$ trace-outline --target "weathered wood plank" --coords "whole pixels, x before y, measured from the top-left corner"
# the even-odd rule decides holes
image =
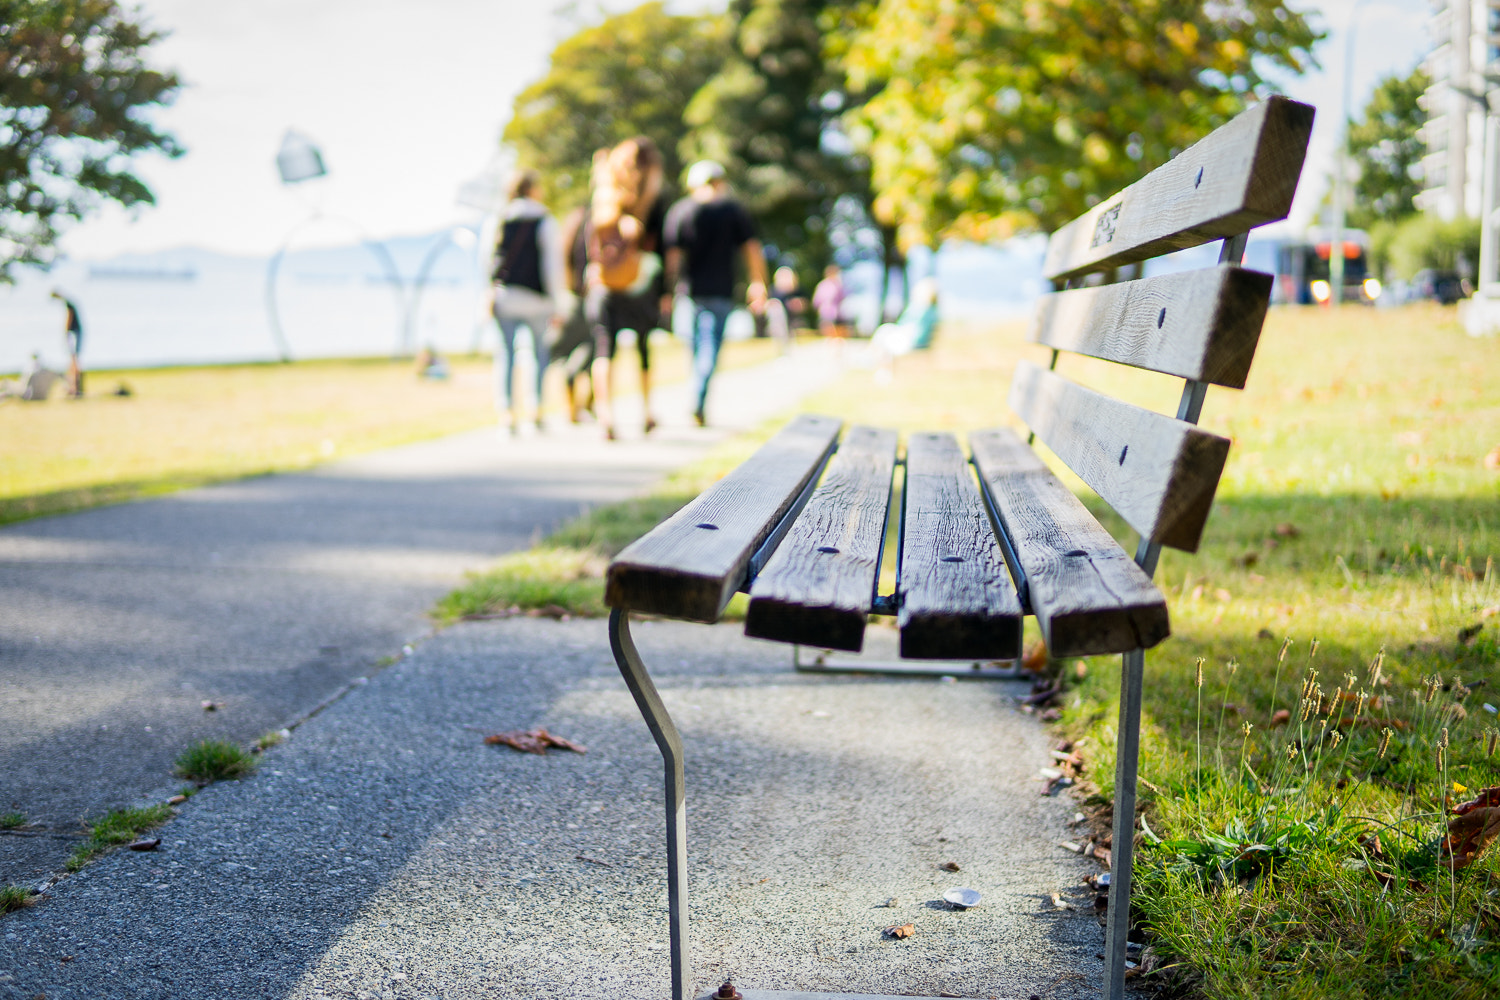
[[[896,431],[854,426],[846,434],[815,492],[789,533],[752,584],[745,631],[748,636],[859,652],[878,574],[890,503],[897,448]]]
[[[1017,366],[1008,403],[1044,443],[1141,534],[1161,544],[1191,552],[1196,550],[1228,452],[1229,441],[1185,422],[1112,399],[1024,361]]]
[[[975,432],[968,437],[979,477],[990,493],[1026,578],[1031,607],[1052,656],[1063,657],[1116,653],[1154,646],[1170,634],[1166,600],[1138,565],[1024,442],[1008,429]]]
[[[1006,566],[973,473],[952,434],[922,433],[909,437],[903,495],[904,506],[898,618],[901,656],[920,659],[1014,658],[1020,654],[1021,612],[1018,595]]]
[[[748,562],[804,488],[834,447],[842,421],[823,416],[803,415],[795,419],[730,474],[620,553],[609,566],[605,598],[609,606],[703,622],[715,622],[732,595],[746,580]]]
[[[1313,107],[1281,97],[1274,97],[1248,110],[1146,176],[1051,235],[1042,272],[1054,281],[1115,267],[1233,235],[1287,216],[1300,174],[1315,113]]]
[[[1233,388],[1243,388],[1267,311],[1273,276],[1229,265],[1056,293],[1042,297],[1028,335],[1031,340],[1053,348]]]

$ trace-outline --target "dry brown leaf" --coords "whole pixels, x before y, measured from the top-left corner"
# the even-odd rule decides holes
[[[955,862],[949,861],[938,866],[940,870],[943,870],[956,873],[960,871],[959,865]]]
[[[1024,669],[1034,672],[1039,672],[1045,669],[1049,661],[1047,646],[1043,640],[1037,640],[1028,647],[1024,652],[1021,665]]]
[[[1270,722],[1270,726],[1274,728],[1289,722],[1291,715],[1290,710],[1283,708],[1275,711],[1272,716]]]
[[[1286,538],[1295,538],[1300,536],[1300,530],[1294,525],[1289,522],[1283,522],[1275,526],[1275,535]]]
[[[884,929],[883,934],[888,937],[896,939],[905,939],[915,935],[915,928],[913,923],[907,923],[908,924],[890,926]]]
[[[149,839],[141,839],[131,843],[127,846],[129,850],[140,852],[157,850],[161,842],[161,837]]]
[[[550,733],[543,727],[528,731],[516,731],[494,734],[484,738],[485,743],[491,745],[507,745],[519,751],[544,755],[549,747],[556,747],[579,753],[586,753],[586,747],[570,740]]]
[[[1480,791],[1473,800],[1461,804],[1451,809],[1455,818],[1450,821],[1447,836],[1442,843],[1440,851],[1454,870],[1463,868],[1478,858],[1490,844],[1500,837],[1500,786],[1493,786]]]

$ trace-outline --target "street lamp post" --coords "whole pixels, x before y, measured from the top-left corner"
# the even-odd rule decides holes
[[[1329,263],[1329,276],[1332,305],[1338,306],[1343,303],[1345,261],[1344,242],[1347,165],[1346,161],[1349,129],[1355,35],[1358,12],[1368,0],[1357,0],[1351,9],[1346,32],[1346,47],[1343,71],[1342,102],[1334,181]]]

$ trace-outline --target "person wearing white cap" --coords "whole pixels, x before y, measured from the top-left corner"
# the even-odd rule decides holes
[[[671,309],[671,295],[681,280],[692,303],[694,418],[700,427],[705,424],[708,386],[714,372],[728,316],[734,307],[735,257],[742,257],[748,274],[747,300],[752,312],[759,314],[765,307],[767,274],[764,254],[753,219],[743,205],[730,196],[723,166],[709,159],[694,163],[685,174],[689,195],[673,205],[665,218],[666,292],[662,305],[665,312]]]

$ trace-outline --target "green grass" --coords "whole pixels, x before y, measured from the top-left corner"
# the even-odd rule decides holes
[[[481,427],[496,421],[490,361],[482,357],[451,358],[452,376],[444,381],[417,378],[410,362],[381,359],[349,359],[89,373],[83,399],[0,404],[0,523],[138,499],[231,479],[306,468],[334,459]],[[665,340],[653,354],[654,385],[666,385],[686,378],[687,355],[679,341]],[[767,339],[727,345],[722,364],[728,368],[769,360],[776,348]],[[627,395],[637,384],[633,360],[622,355],[618,389]],[[554,370],[547,396],[557,420],[562,396]],[[133,392],[128,398],[110,394],[123,381]]]
[[[19,828],[25,826],[27,822],[27,817],[24,812],[16,811],[8,811],[0,815],[0,830],[10,830]]]
[[[28,889],[8,884],[0,887],[0,915],[16,910],[34,905],[38,897]]]
[[[1164,552],[1156,579],[1168,595],[1174,636],[1148,653],[1141,769],[1145,825],[1136,866],[1138,922],[1167,969],[1148,978],[1175,995],[1213,997],[1477,997],[1500,995],[1500,847],[1454,873],[1441,863],[1447,809],[1500,780],[1485,731],[1500,724],[1483,706],[1500,702],[1500,338],[1467,338],[1451,310],[1426,305],[1387,310],[1272,309],[1246,391],[1211,390],[1204,425],[1234,442],[1200,552]],[[857,368],[799,409],[906,430],[1019,426],[1005,406],[1005,388],[1017,358],[1047,359],[1015,326],[945,326],[933,351],[899,360],[889,384]],[[451,597],[441,613],[447,620],[522,606],[521,597],[599,614],[600,564],[746,455],[769,429],[727,447],[642,502],[595,510]],[[1118,696],[1118,658],[1096,658],[1069,676],[1060,728],[1083,746],[1102,833],[1107,829]],[[1165,412],[1175,409],[1180,381],[1066,356],[1063,375]],[[1302,685],[1312,671],[1327,701],[1339,688],[1380,696],[1352,725],[1301,711]],[[1051,457],[1043,455],[1128,547],[1133,534]],[[1449,688],[1428,699],[1424,681],[1439,674]],[[1446,727],[1449,741],[1440,771],[1435,749]],[[1278,707],[1292,712],[1290,723],[1271,724]],[[1370,665],[1384,649],[1379,682]],[[1474,690],[1459,700],[1455,680]]]
[[[119,846],[128,844],[139,838],[141,834],[161,825],[173,816],[173,810],[165,803],[140,809],[123,809],[115,810],[91,824],[89,838],[75,848],[65,865],[67,871],[76,872],[98,857]]]
[[[204,784],[221,780],[236,779],[252,773],[256,767],[256,760],[252,754],[232,742],[217,740],[203,740],[184,751],[175,761],[174,774]]]

